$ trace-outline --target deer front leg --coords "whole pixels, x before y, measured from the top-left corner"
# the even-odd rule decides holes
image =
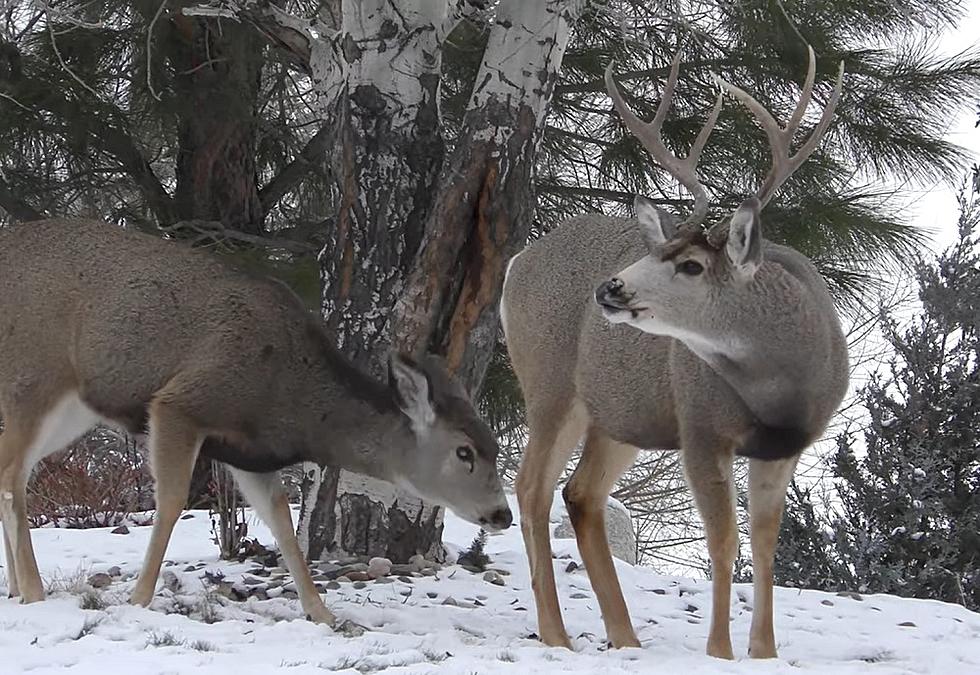
[[[44,599],[44,592],[32,545],[29,524],[27,519],[26,484],[28,469],[24,466],[35,434],[27,432],[10,417],[7,421],[7,428],[0,437],[0,519],[3,523],[5,546],[8,568],[8,589],[11,597],[19,595],[25,604]]]
[[[754,596],[749,649],[749,655],[753,658],[777,658],[773,624],[773,564],[787,488],[796,466],[798,457],[777,461],[750,460],[749,505],[753,567],[753,588]]]
[[[598,600],[609,640],[615,648],[641,646],[633,629],[609,548],[605,520],[607,500],[612,487],[626,469],[632,465],[638,453],[638,448],[616,442],[592,428],[588,435],[581,459],[563,493],[585,567]]]
[[[19,596],[19,589],[17,581],[15,560],[6,526],[4,528],[4,540],[7,578],[8,582],[8,597],[12,598]]]
[[[295,535],[286,494],[283,488],[279,472],[258,474],[229,467],[244,497],[270,529],[279,546],[287,567],[295,582],[303,611],[312,621],[334,627],[336,619],[334,615],[326,608],[317,590]]]
[[[729,627],[733,566],[738,550],[738,535],[732,475],[733,456],[731,450],[725,450],[725,444],[717,438],[711,442],[685,443],[683,456],[686,475],[704,524],[712,571],[712,614],[706,653],[717,658],[734,659]]]
[[[152,599],[160,569],[173,529],[187,501],[193,469],[202,440],[196,426],[169,404],[156,402],[151,405],[149,444],[151,467],[155,483],[156,511],[150,541],[139,578],[131,597],[131,604],[147,606]]]
[[[540,640],[547,645],[572,649],[563,621],[555,584],[550,537],[550,511],[558,479],[575,445],[581,436],[584,425],[577,419],[568,420],[556,430],[555,418],[543,415],[537,419],[529,414],[529,438],[516,482],[516,489],[521,515],[521,527],[529,562],[532,588],[537,611]]]

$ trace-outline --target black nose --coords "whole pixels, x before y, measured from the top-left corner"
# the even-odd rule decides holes
[[[490,523],[494,526],[500,529],[505,529],[510,527],[513,522],[513,516],[511,510],[508,508],[502,508],[495,511],[490,517]]]
[[[597,303],[602,306],[617,308],[626,308],[628,299],[624,291],[625,283],[620,279],[615,277],[598,285],[595,294],[595,298]]]

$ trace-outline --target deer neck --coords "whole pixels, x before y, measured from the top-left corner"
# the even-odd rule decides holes
[[[406,417],[396,408],[380,410],[364,402],[349,403],[340,409],[328,409],[318,419],[316,440],[309,447],[307,460],[396,483],[404,473],[405,462],[411,457],[417,443]]]
[[[781,365],[782,361],[763,351],[733,340],[725,343],[709,343],[696,340],[682,340],[686,347],[704,362],[734,390],[742,401],[757,418],[765,423],[779,426],[798,419],[801,403],[797,378],[805,377],[805,373],[790,373]]]

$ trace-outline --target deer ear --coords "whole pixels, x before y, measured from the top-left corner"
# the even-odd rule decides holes
[[[745,279],[751,279],[762,262],[761,231],[759,213],[760,205],[758,199],[753,196],[743,202],[734,213],[731,218],[726,246],[726,252],[728,257],[739,276]]]
[[[404,354],[394,352],[389,359],[389,385],[392,389],[399,407],[406,415],[410,419],[413,430],[417,433],[432,426],[436,417],[432,402],[430,382],[426,375],[412,358]]]
[[[670,216],[662,211],[647,198],[637,195],[634,201],[634,209],[638,223],[640,232],[648,248],[652,251],[657,247],[662,245],[674,236],[676,229],[670,221]]]

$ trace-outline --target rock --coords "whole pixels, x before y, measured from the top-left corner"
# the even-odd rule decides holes
[[[570,573],[574,572],[580,568],[577,562],[573,560],[573,561],[569,562],[565,570],[566,573]]]
[[[374,557],[369,561],[368,566],[367,573],[371,578],[375,579],[388,576],[391,572],[392,567],[392,563],[389,559],[381,557]]]
[[[509,570],[504,569],[500,568],[488,568],[493,571],[494,571],[503,576],[508,576],[511,574]]]
[[[183,520],[186,520],[191,519],[195,517],[194,514],[189,513],[184,515],[179,519]]]
[[[129,529],[126,525],[121,525],[111,530],[110,534],[125,535],[129,534]]]
[[[197,569],[194,565],[190,565],[186,567],[185,567],[183,571],[184,573],[193,572],[197,570]]]
[[[367,585],[365,581],[355,581],[353,584],[353,588],[359,590],[366,588]]]
[[[335,579],[343,574],[341,566],[333,563],[325,562],[327,563],[321,563],[314,568],[317,572],[318,576],[328,579]]]
[[[397,576],[398,580],[404,583],[408,583],[409,584],[414,583],[414,579],[412,577],[408,576]]]
[[[897,625],[901,627],[917,627],[917,626],[914,622],[910,621],[905,621],[898,624]]]
[[[90,575],[86,583],[92,587],[98,589],[109,586],[113,580],[109,574],[100,572]]]
[[[358,582],[363,582],[371,580],[370,575],[365,571],[351,571],[346,575],[351,581]]]
[[[502,576],[497,572],[493,570],[489,570],[483,574],[483,580],[492,584],[499,586],[504,586],[505,582]]]
[[[434,599],[438,597],[438,593],[433,591],[430,591],[426,592],[427,597],[431,599]]]
[[[437,574],[437,570],[432,568],[426,568],[421,571],[420,574],[427,577],[435,577]]]
[[[606,528],[611,552],[613,556],[632,565],[636,565],[636,536],[632,520],[627,509],[618,501],[610,497],[608,501],[605,516]],[[567,513],[564,513],[560,523],[553,532],[554,538],[575,538],[574,531]]]
[[[118,566],[112,566],[105,572],[111,577],[121,577],[122,575],[121,568]]]
[[[254,576],[265,577],[270,577],[270,571],[265,568],[256,568],[249,571],[249,575],[250,574]]]
[[[834,606],[833,602],[827,599],[821,600],[821,604],[827,606]]]
[[[180,588],[181,584],[179,579],[175,573],[171,570],[164,570],[161,576],[163,583],[163,588],[164,588],[172,592],[177,592]]]
[[[666,591],[663,589],[653,589],[652,593],[659,595],[665,595]]]
[[[570,595],[571,600],[572,599],[588,599],[589,597],[590,596],[584,593],[578,592]]]
[[[484,570],[478,567],[470,565],[464,564],[459,567],[474,574],[479,574],[484,572]]]
[[[441,604],[444,606],[458,606],[459,603],[452,597],[451,596],[446,598],[445,598]]]
[[[392,564],[389,574],[393,576],[409,576],[418,571],[413,565],[407,564]]]
[[[339,576],[335,581],[342,583],[351,583],[352,580],[349,577],[345,576]]]
[[[325,586],[325,590],[338,590],[341,588],[341,584],[338,581],[334,580],[326,583]]]
[[[408,564],[412,567],[413,571],[421,573],[428,569],[437,570],[442,566],[433,561],[425,559],[422,555],[416,554],[409,559]]]
[[[391,577],[382,576],[374,579],[374,584],[387,584],[394,583],[394,581]]]
[[[265,584],[267,582],[262,579],[255,577],[247,575],[243,577],[242,583],[247,586],[256,586]]]

